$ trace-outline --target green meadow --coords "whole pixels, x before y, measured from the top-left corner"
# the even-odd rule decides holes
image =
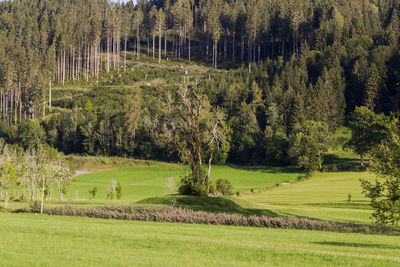
[[[299,183],[282,186],[264,192],[247,195],[243,198],[248,201],[256,203],[267,209],[272,211],[279,215],[293,215],[309,217],[333,221],[337,221],[363,223],[367,224],[371,222],[370,216],[372,211],[361,191],[360,179],[366,179],[373,180],[375,176],[367,172],[333,172],[329,173],[319,173],[307,180]],[[352,196],[349,202],[349,194]]]
[[[343,233],[322,231],[256,228],[249,227],[205,225],[96,219],[83,217],[53,216],[34,214],[18,214],[9,212],[0,214],[0,264],[6,266],[52,266],[56,261],[58,266],[269,266],[400,266],[399,228],[395,228],[388,234]],[[120,159],[101,159],[101,164],[91,159],[89,163],[81,165],[80,170],[91,171],[76,176],[70,185],[63,201],[54,200],[46,202],[46,206],[70,204],[78,206],[94,206],[108,204],[174,205],[190,209],[214,212],[236,213],[244,215],[286,216],[291,215],[331,221],[373,225],[370,218],[372,211],[361,192],[360,179],[375,179],[374,175],[367,172],[318,172],[308,179],[297,181],[305,175],[296,168],[222,166],[212,166],[212,179],[225,178],[232,183],[234,192],[240,192],[240,196],[225,196],[216,198],[170,195],[166,184],[171,177],[177,185],[180,178],[188,172],[187,168],[172,164],[158,164],[154,162],[124,162]],[[119,201],[105,198],[112,179],[121,183],[123,196]],[[95,200],[90,199],[88,191],[96,186],[98,190]],[[27,202],[14,202],[9,207],[16,208],[27,206]]]
[[[164,266],[396,266],[400,264],[398,236],[325,232],[313,231],[272,229],[241,227],[182,224],[125,221],[51,216],[31,214],[18,214],[0,213],[0,261],[3,266]]]
[[[107,200],[106,199],[111,180],[115,180],[121,183],[123,194],[121,201],[126,202],[137,201],[146,198],[163,196],[169,193],[167,186],[168,179],[173,178],[176,185],[180,178],[188,172],[186,167],[173,166],[153,167],[149,167],[126,168],[95,172],[82,174],[76,177],[69,187],[65,199],[76,200],[88,199],[89,195],[88,191],[94,187],[98,189],[96,200],[101,201]],[[295,180],[301,174],[299,170],[294,168],[283,168],[273,167],[269,168],[253,167],[244,167],[214,166],[211,173],[212,179],[226,178],[232,183],[235,192],[239,191],[241,193],[264,188],[264,187],[276,184]]]

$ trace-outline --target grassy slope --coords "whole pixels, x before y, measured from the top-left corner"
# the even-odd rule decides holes
[[[0,240],[0,265],[28,266],[53,265],[56,261],[58,266],[124,266],[128,265],[179,266],[302,266],[395,266],[400,265],[398,236],[391,236],[310,231],[269,229],[236,227],[124,221],[34,215],[28,214],[10,214],[0,213]]]
[[[122,201],[136,201],[144,198],[160,196],[167,194],[167,188],[166,183],[170,177],[174,178],[176,182],[188,170],[175,166],[170,166],[166,167],[127,168],[78,175],[68,188],[66,199],[75,199],[78,191],[78,199],[88,199],[88,190],[96,186],[98,189],[96,200],[103,201],[106,199],[107,191],[113,178],[121,183],[123,191]],[[212,179],[226,178],[232,182],[235,191],[250,191],[251,188],[260,189],[266,186],[296,179],[299,174],[296,169],[286,168],[240,168],[224,166],[215,166],[212,170]]]
[[[283,215],[291,214],[330,220],[347,221],[352,221],[366,223],[370,223],[371,210],[367,204],[366,200],[362,194],[359,179],[363,178],[370,179],[374,179],[374,175],[366,172],[339,172],[335,173],[321,173],[314,176],[308,180],[300,183],[283,186],[264,192],[247,195],[244,199],[258,204],[278,214]],[[347,204],[347,198],[350,192],[352,195],[352,204]]]

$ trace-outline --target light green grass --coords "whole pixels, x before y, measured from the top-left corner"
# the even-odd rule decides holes
[[[371,223],[370,217],[372,212],[362,192],[359,179],[363,178],[373,180],[375,175],[365,172],[338,172],[334,173],[323,173],[317,174],[306,181],[299,183],[286,185],[263,192],[245,196],[244,199],[258,204],[280,215],[293,215],[304,216],[328,220],[364,223]],[[352,196],[352,203],[347,203],[349,192]]]
[[[361,191],[361,185],[359,179],[365,178],[369,179],[373,179],[375,175],[365,172],[335,172],[331,173],[319,173],[313,176],[308,180],[298,183],[279,187],[265,192],[253,194],[247,197],[247,199],[260,203],[291,203],[295,204],[300,203],[331,203],[346,202],[349,193],[352,193],[352,200],[356,202],[361,202],[366,200]]]
[[[111,180],[115,180],[121,183],[123,194],[121,200],[134,202],[135,201],[152,196],[159,196],[167,194],[167,189],[166,184],[169,178],[173,177],[177,182],[177,178],[184,173],[184,170],[177,167],[140,167],[136,168],[125,168],[84,174],[77,176],[68,188],[68,192],[65,198],[68,199],[76,199],[76,194],[78,199],[88,199],[89,197],[88,191],[94,187],[98,188],[96,199],[102,201],[106,200],[107,194],[109,191]]]
[[[398,236],[373,235],[294,230],[182,224],[124,221],[69,217],[46,216],[27,214],[10,214],[0,213],[0,265],[5,266],[166,266],[396,266],[400,264]]]
[[[94,187],[98,187],[97,201],[105,201],[111,180],[115,180],[121,183],[123,192],[122,201],[137,201],[145,198],[162,196],[168,194],[167,183],[168,179],[172,177],[177,184],[181,176],[188,172],[187,168],[182,168],[175,166],[166,166],[162,167],[150,167],[128,168],[118,169],[84,174],[77,176],[68,188],[68,192],[65,197],[67,199],[89,199],[88,190]],[[250,188],[260,189],[273,184],[294,180],[300,174],[296,169],[288,168],[251,168],[253,167],[244,168],[224,166],[214,166],[211,173],[212,179],[225,178],[229,180],[232,184],[235,192],[238,191],[243,192],[252,190]]]

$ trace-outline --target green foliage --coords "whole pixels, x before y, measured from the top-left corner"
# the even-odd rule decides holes
[[[43,128],[37,120],[32,121],[30,120],[19,125],[18,129],[18,133],[17,142],[21,144],[25,149],[30,148],[38,149],[36,148],[38,148],[40,144],[44,143],[46,135],[44,130]]]
[[[400,156],[400,131],[398,118],[393,117],[389,123],[387,124],[388,138],[381,143],[372,148],[372,152],[371,154],[373,165],[373,171],[379,176],[374,183],[367,180],[361,180],[364,195],[371,200],[371,205],[374,209],[373,216],[376,222],[382,224],[397,224],[400,220],[400,164],[399,160]]]
[[[117,199],[121,199],[122,195],[122,187],[120,183],[118,181],[115,189],[116,193],[116,197]]]
[[[215,185],[216,191],[222,193],[222,195],[231,195],[233,194],[232,189],[233,191],[233,187],[232,185],[227,179],[221,178],[216,180]]]
[[[293,157],[297,160],[297,164],[308,172],[311,172],[322,168],[323,155],[328,149],[331,139],[331,135],[326,124],[321,122],[307,121],[302,125],[295,127],[293,135],[290,141],[291,143],[291,147],[289,153]]]
[[[209,192],[210,188],[209,184],[205,184],[206,175],[204,171],[200,171],[202,172],[196,174],[193,172],[182,177],[180,181],[180,183],[178,189],[179,194],[184,195],[203,196],[208,196],[207,187]]]
[[[95,199],[96,195],[98,190],[97,187],[93,187],[90,191],[89,189],[89,195],[91,199]]]
[[[349,127],[352,133],[351,138],[345,146],[352,149],[356,154],[360,156],[361,165],[365,164],[363,161],[365,156],[369,155],[372,149],[376,146],[380,144],[388,135],[387,125],[388,119],[382,114],[377,114],[370,110],[366,107],[357,107],[353,114],[352,113],[351,119],[349,122]]]

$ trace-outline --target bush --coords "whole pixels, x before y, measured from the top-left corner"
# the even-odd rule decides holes
[[[203,196],[207,196],[208,194],[206,187],[204,183],[205,179],[205,173],[202,170],[201,174],[196,175],[201,177],[196,177],[191,173],[181,178],[180,183],[178,190],[179,194],[184,195]]]
[[[121,199],[122,195],[122,187],[120,183],[118,182],[115,189],[116,193],[116,195],[117,199]]]
[[[35,213],[39,213],[40,211],[40,203],[37,201],[33,201],[35,202],[30,202],[29,207],[30,212]]]
[[[232,191],[233,187],[230,182],[226,179],[218,179],[216,182],[216,190],[224,195],[232,195],[233,193]]]
[[[90,191],[89,189],[89,194],[91,199],[95,199],[96,194],[98,189],[96,188],[98,187],[93,187]]]

